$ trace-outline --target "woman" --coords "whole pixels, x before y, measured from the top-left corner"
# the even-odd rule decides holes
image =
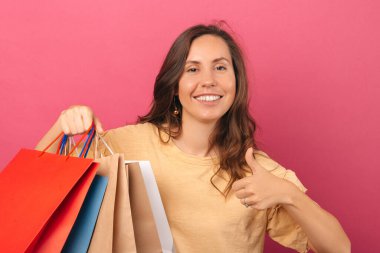
[[[156,79],[154,91],[154,99],[150,112],[139,119],[139,123],[107,131],[103,136],[115,152],[124,153],[129,160],[150,160],[172,231],[177,252],[262,252],[265,230],[276,242],[304,253],[310,248],[317,252],[350,252],[350,242],[336,218],[321,208],[304,193],[306,190],[293,172],[282,167],[257,148],[254,139],[255,123],[248,113],[248,85],[245,67],[240,49],[231,36],[218,26],[197,25],[184,31],[173,44]],[[42,149],[61,131],[72,135],[83,133],[94,120],[98,132],[103,132],[101,124],[90,108],[83,106],[74,106],[62,112],[56,123],[35,148]]]

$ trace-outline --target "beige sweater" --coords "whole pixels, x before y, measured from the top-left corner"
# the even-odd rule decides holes
[[[105,133],[104,138],[115,153],[124,153],[126,160],[150,160],[157,182],[163,203],[172,232],[177,253],[188,253],[192,252],[201,253],[217,252],[236,253],[263,253],[265,231],[273,239],[283,245],[294,249],[300,252],[306,252],[307,246],[307,237],[301,229],[292,219],[280,205],[267,210],[259,211],[249,208],[245,208],[233,194],[225,198],[211,185],[210,180],[218,164],[218,157],[199,157],[187,154],[182,151],[171,141],[164,143],[160,141],[157,128],[148,122],[144,124],[130,125],[110,130]],[[276,162],[269,158],[265,153],[258,151],[256,157],[257,161],[265,168],[276,176],[287,179],[297,185],[299,189],[305,192],[305,188],[291,170],[287,170]],[[222,191],[226,185],[228,180],[218,175],[213,181]],[[107,151],[103,146],[99,146],[100,151],[107,156]],[[164,137],[168,137],[164,133],[160,133]]]

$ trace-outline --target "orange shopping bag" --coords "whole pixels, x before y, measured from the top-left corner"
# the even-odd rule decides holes
[[[21,149],[19,152],[0,174],[0,252],[60,252],[74,223],[84,199],[94,177],[98,164],[94,163],[92,159],[79,158],[47,153],[34,150]],[[88,131],[89,137],[92,132]]]

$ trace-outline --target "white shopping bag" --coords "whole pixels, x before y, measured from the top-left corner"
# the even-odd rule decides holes
[[[170,253],[175,253],[173,238],[161,199],[159,191],[151,165],[149,161],[125,161],[129,182],[129,193],[133,223],[135,234],[137,252],[142,253],[153,253],[157,252]]]

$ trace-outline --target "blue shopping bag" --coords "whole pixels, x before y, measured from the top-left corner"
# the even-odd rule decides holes
[[[108,177],[96,175],[92,183],[81,208],[79,214],[69,235],[66,241],[62,251],[64,253],[83,253],[87,252],[96,223],[100,209],[106,189],[108,181]]]

